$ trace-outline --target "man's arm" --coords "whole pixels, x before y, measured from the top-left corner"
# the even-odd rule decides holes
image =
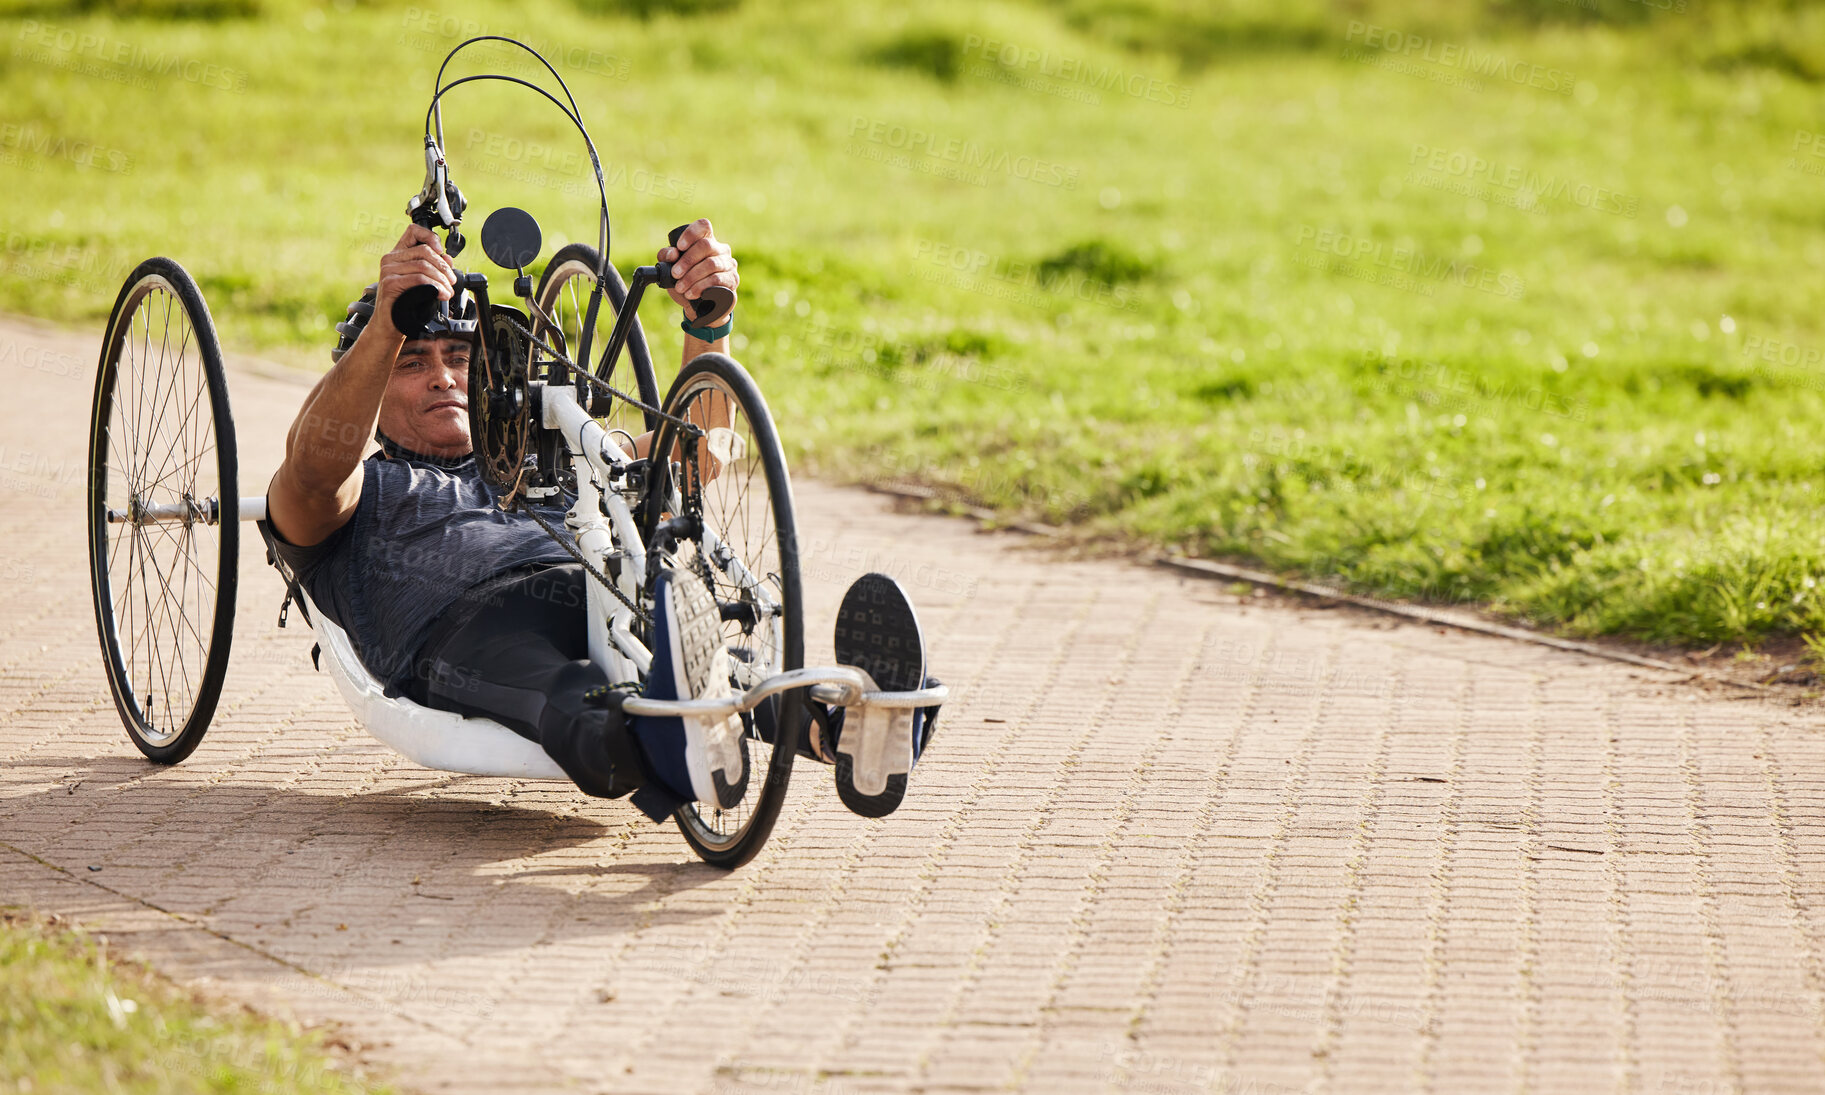
[[[688,315],[694,314],[688,301],[711,286],[722,285],[734,290],[739,284],[737,265],[727,244],[715,239],[710,221],[699,218],[680,235],[678,248],[668,246],[659,250],[656,260],[674,264],[675,286],[667,291]],[[730,353],[729,336],[707,342],[685,334],[683,340],[681,368],[705,352]],[[649,456],[654,434],[649,430],[635,439],[633,455],[641,459]],[[721,398],[712,396],[716,404],[711,410],[712,424],[728,425],[728,411]]]
[[[287,434],[287,454],[268,487],[267,517],[285,540],[301,547],[321,543],[350,520],[359,501],[362,483],[360,463],[375,426],[391,372],[404,339],[391,322],[391,304],[405,288],[423,284],[433,285],[444,300],[452,296],[455,274],[435,234],[414,224],[382,260],[374,312],[353,345],[312,390]]]

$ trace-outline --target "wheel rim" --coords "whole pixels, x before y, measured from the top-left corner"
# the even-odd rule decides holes
[[[669,412],[705,430],[709,436],[699,442],[700,458],[716,464],[717,472],[693,483],[681,446],[668,439],[674,471],[671,490],[674,512],[689,503],[724,550],[714,559],[699,551],[686,551],[678,562],[695,570],[707,583],[720,604],[751,608],[751,618],[724,620],[724,636],[745,678],[732,682],[738,689],[798,665],[786,637],[788,605],[773,492],[767,477],[763,446],[742,402],[719,376],[707,372],[694,379],[674,397]],[[698,803],[687,807],[683,813],[698,838],[715,849],[737,843],[753,819],[761,795],[771,781],[775,749],[751,731],[746,735],[750,773],[769,773],[765,781],[750,775],[749,792],[732,808],[725,810]]]
[[[553,272],[541,298],[541,304],[555,323],[557,339],[552,341],[551,328],[542,317],[537,319],[535,329],[556,348],[573,357],[581,346],[581,336],[590,297],[596,284],[595,271],[575,258],[567,260]],[[627,437],[616,437],[625,447],[632,447],[629,438],[638,437],[646,428],[643,412],[629,403],[616,399],[608,415],[599,418],[606,430],[624,432]],[[596,330],[591,340],[591,353],[596,354],[605,346],[615,316],[612,302],[606,293],[598,310]],[[624,350],[623,359],[606,381],[635,398],[641,397],[631,367],[624,367],[628,350]],[[593,371],[593,363],[577,361],[579,367]]]
[[[176,288],[160,275],[143,278],[124,301],[108,353],[115,367],[107,395],[105,433],[97,437],[96,506],[98,608],[128,728],[153,748],[170,746],[184,731],[206,689],[204,680],[214,647],[225,524],[239,517],[224,511],[214,405],[200,336]],[[152,520],[177,513],[178,520]]]

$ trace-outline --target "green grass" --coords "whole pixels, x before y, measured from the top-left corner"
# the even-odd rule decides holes
[[[316,1040],[294,1029],[238,1009],[207,1006],[136,967],[111,962],[94,939],[0,912],[0,1090],[37,1095],[102,1091],[133,1095],[270,1092],[340,1095],[384,1090],[339,1069]]]
[[[1825,405],[1825,137],[1825,12],[1780,4],[1511,1],[1477,9],[1440,0],[1198,4],[1188,0],[931,3],[909,13],[832,3],[597,3],[464,5],[476,27],[558,46],[608,167],[619,265],[647,261],[670,225],[709,214],[743,263],[737,353],[763,382],[798,469],[837,479],[915,479],[1000,510],[1208,556],[1243,557],[1385,595],[1480,603],[1543,626],[1704,644],[1823,632]],[[228,343],[325,365],[331,327],[395,235],[422,172],[417,138],[434,65],[465,28],[407,5],[212,5],[207,19],[112,18],[87,4],[37,4],[0,25],[0,91],[8,124],[0,307],[95,326],[132,261],[167,252],[199,275]],[[478,217],[499,204],[524,204],[555,238],[592,238],[593,196],[555,113],[522,91],[483,84],[453,92],[446,113],[452,163]],[[80,66],[123,49],[227,66],[223,89],[165,74],[135,88],[120,68]],[[1054,75],[1112,70],[1141,77],[1131,96]],[[87,53],[24,33],[27,19],[103,43]],[[106,151],[89,167],[35,141],[78,138]],[[675,355],[669,306],[652,302],[647,327]],[[1422,43],[1414,53],[1376,52],[1392,30]]]

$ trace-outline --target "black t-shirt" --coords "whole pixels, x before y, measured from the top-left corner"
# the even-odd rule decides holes
[[[411,661],[434,621],[470,588],[503,572],[536,564],[569,562],[574,557],[526,514],[501,510],[495,493],[481,480],[473,457],[459,462],[438,461],[399,451],[392,457],[380,452],[364,461],[361,498],[350,520],[318,546],[293,546],[275,533],[275,546],[319,611],[348,632],[365,666],[395,696],[409,674]],[[572,543],[562,521],[570,500],[539,508],[540,515]]]

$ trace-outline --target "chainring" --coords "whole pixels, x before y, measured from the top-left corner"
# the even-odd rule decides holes
[[[485,351],[472,356],[468,397],[472,443],[479,473],[485,482],[497,492],[499,506],[510,509],[524,484],[531,429],[529,372],[531,344],[514,325],[527,326],[528,318],[517,310],[503,305],[490,305]]]

